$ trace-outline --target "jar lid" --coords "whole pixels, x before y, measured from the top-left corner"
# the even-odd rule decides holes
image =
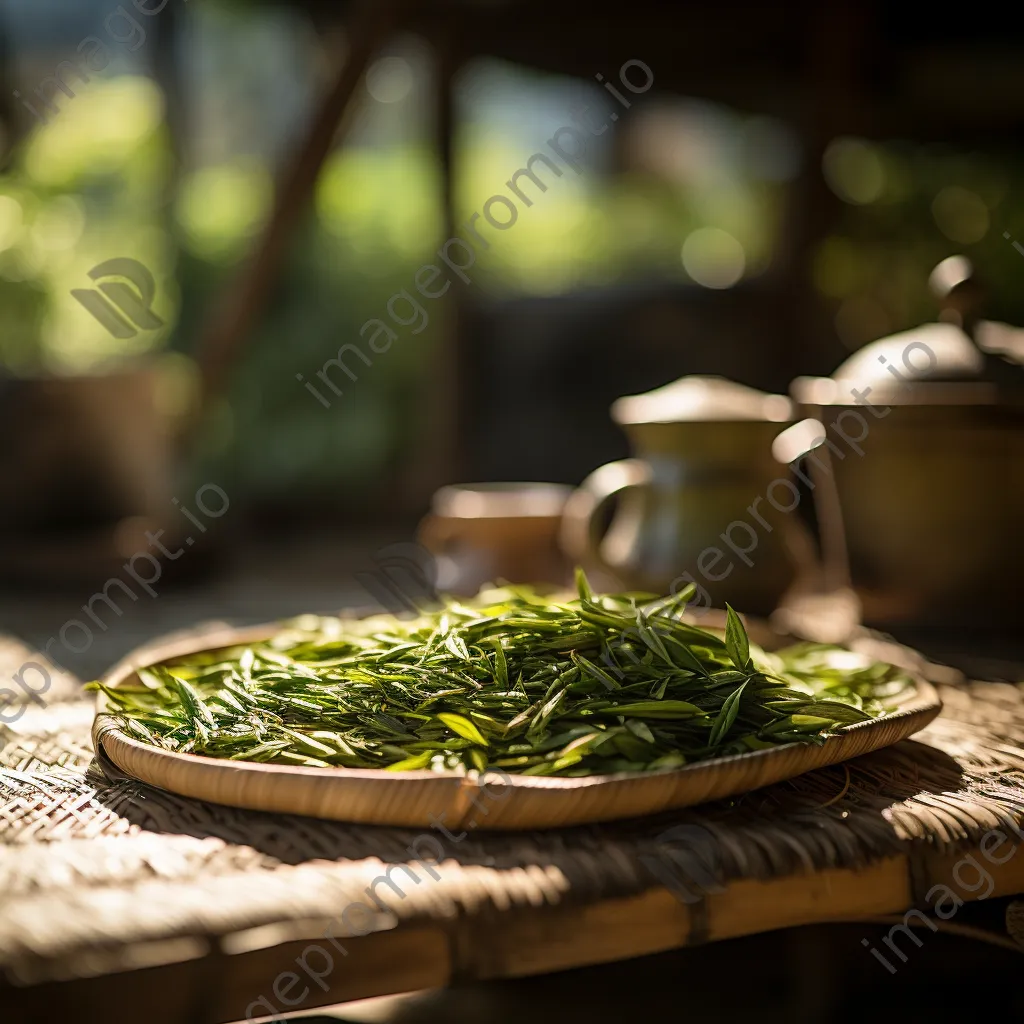
[[[998,404],[1009,399],[1009,394],[1024,387],[1024,375],[1013,357],[1012,345],[1006,343],[1007,336],[1018,333],[1005,325],[983,322],[977,325],[978,344],[957,324],[940,322],[928,324],[878,340],[863,347],[843,362],[830,378],[800,377],[793,382],[791,393],[796,400],[809,404],[854,404],[858,394],[886,404]]]
[[[984,356],[960,327],[950,323],[932,323],[870,343],[856,352],[840,365],[833,375],[835,380],[856,385],[887,385],[923,381],[937,381],[948,382],[979,379],[984,369]]]
[[[787,397],[763,392],[718,376],[690,375],[644,394],[623,397],[614,402],[611,408],[613,418],[621,425],[650,423],[758,421],[765,422],[788,422],[792,417],[792,403]]]

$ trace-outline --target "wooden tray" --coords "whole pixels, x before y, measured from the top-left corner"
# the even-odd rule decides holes
[[[927,726],[940,712],[942,704],[933,686],[915,674],[916,692],[902,702],[895,713],[851,726],[818,745],[794,743],[664,771],[569,778],[488,775],[484,778],[426,771],[390,772],[368,769],[298,767],[218,759],[166,751],[128,736],[105,711],[107,698],[100,693],[93,735],[95,746],[131,777],[181,795],[248,809],[299,814],[342,821],[423,828],[535,829],[560,827],[641,816],[740,794],[896,743]],[[229,629],[146,648],[117,665],[104,680],[109,687],[138,681],[135,669],[187,656],[265,640],[279,627],[266,625],[247,629]],[[756,624],[747,624],[752,638],[766,648],[777,647],[785,640]]]

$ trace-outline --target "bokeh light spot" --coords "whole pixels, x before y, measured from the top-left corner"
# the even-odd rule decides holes
[[[730,288],[742,278],[746,264],[746,257],[743,245],[733,236],[720,228],[704,227],[693,231],[686,239],[682,248],[682,260],[685,270],[695,282],[707,288],[718,289]]]
[[[852,138],[839,138],[830,143],[823,156],[823,172],[827,182],[835,194],[848,203],[862,205],[874,202],[882,195],[886,181],[885,169],[880,154],[874,146],[864,140]]]
[[[183,181],[177,205],[177,216],[189,242],[194,250],[212,259],[222,255],[241,240],[256,233],[268,216],[273,196],[273,183],[266,168],[245,159],[233,163],[201,168]]]
[[[366,87],[372,98],[382,103],[395,103],[405,98],[411,90],[414,79],[412,69],[407,61],[399,57],[390,56],[379,59],[368,70],[366,76]]]

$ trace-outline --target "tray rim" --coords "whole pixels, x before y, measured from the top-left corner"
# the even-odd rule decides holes
[[[102,750],[127,775],[178,795],[225,803],[202,792],[216,788],[217,777],[237,789],[249,780],[273,778],[302,785],[330,783],[333,789],[366,785],[392,788],[399,783],[419,783],[432,790],[450,790],[458,809],[457,820],[447,819],[452,828],[465,822],[470,807],[479,804],[478,792],[503,801],[506,795],[577,794],[614,788],[639,788],[672,780],[680,783],[721,774],[729,770],[773,765],[800,751],[802,765],[795,771],[785,770],[752,787],[740,787],[692,801],[669,800],[664,809],[683,807],[743,793],[888,746],[926,727],[942,711],[942,702],[934,686],[912,667],[901,665],[915,683],[915,692],[889,715],[852,725],[826,737],[822,744],[786,743],[772,748],[699,761],[681,767],[647,772],[622,772],[578,777],[526,776],[489,768],[485,773],[436,772],[423,769],[399,772],[363,768],[292,766],[223,759],[164,750],[123,733],[106,710],[107,696],[98,692],[92,733],[96,751]],[[179,639],[143,645],[109,670],[102,679],[111,689],[130,679],[139,669],[191,655],[214,652],[264,640],[288,627],[286,622],[247,627],[224,627],[208,633],[192,633]],[[416,815],[398,821],[391,815],[376,821],[364,817],[346,818],[330,814],[333,819],[393,825],[420,826],[426,820]],[[228,805],[282,813],[301,813],[239,797]],[[569,816],[564,824],[568,825],[638,816],[631,814]],[[480,821],[470,827],[509,829],[559,827],[539,822],[534,824],[491,823]],[[185,772],[185,786],[169,784],[159,766]],[[499,799],[490,795],[494,788],[508,791]],[[767,630],[777,639],[783,635]]]

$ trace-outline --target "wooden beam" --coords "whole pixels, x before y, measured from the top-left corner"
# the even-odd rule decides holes
[[[220,951],[193,962],[26,988],[0,986],[0,998],[10,1024],[31,1024],[56,1019],[55,1008],[73,1007],[77,1019],[90,1019],[88,1010],[101,1007],[106,1024],[135,1024],[138,1006],[146,1003],[151,1024],[179,1024],[181,1008],[201,999],[210,1022],[222,1024],[246,1018],[262,996],[281,1012],[305,1011],[342,1002],[447,985],[459,981],[524,977],[638,957],[690,945],[805,925],[877,921],[895,914],[895,924],[915,904],[926,910],[925,894],[932,885],[947,885],[968,902],[985,894],[970,873],[960,881],[957,866],[972,856],[993,880],[989,898],[1024,892],[1024,856],[1016,855],[1003,864],[993,864],[977,849],[947,853],[916,851],[912,868],[909,855],[884,858],[857,870],[838,868],[765,880],[739,879],[699,903],[685,904],[662,886],[638,894],[594,902],[410,922],[362,937],[344,938],[335,925],[331,932],[347,951],[342,955],[324,935],[331,921],[308,922],[297,939],[295,925],[281,924],[289,938],[278,942],[269,933],[266,947],[230,954],[231,938],[222,940]],[[130,994],[158,989],[168,995],[157,1001]],[[316,944],[331,953],[331,964],[310,949]],[[288,998],[301,1000],[285,1008],[274,986]],[[304,957],[311,972],[302,971]]]

